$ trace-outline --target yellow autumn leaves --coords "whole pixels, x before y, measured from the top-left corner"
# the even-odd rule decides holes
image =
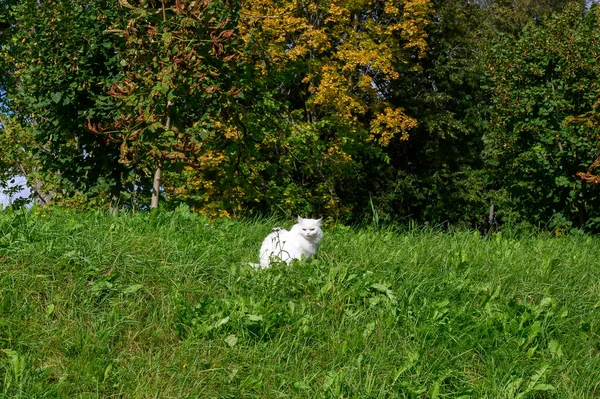
[[[308,204],[329,213],[344,212],[346,205],[342,203],[340,190],[349,189],[345,182],[350,179],[356,183],[365,159],[381,158],[381,163],[390,158],[386,153],[409,138],[418,121],[406,111],[404,98],[398,83],[421,69],[420,65],[428,50],[426,29],[433,15],[430,0],[243,0],[236,34],[240,44],[239,62],[251,71],[252,79],[243,94],[256,96],[244,105],[243,121],[233,119],[212,121],[212,133],[221,145],[212,147],[210,154],[223,165],[204,165],[203,170],[188,171],[190,184],[181,181],[180,186],[191,188],[185,192],[177,191],[177,196],[201,195],[201,201],[208,208],[216,202],[235,212],[243,202],[258,201],[269,203],[275,198],[292,211],[306,209]],[[252,107],[262,102],[263,111],[249,111]],[[224,173],[227,164],[236,166],[230,172]],[[225,182],[230,185],[228,189],[219,186]],[[277,104],[270,109],[266,102]]]
[[[248,62],[255,62],[257,72],[268,76],[269,70],[291,68],[302,74],[301,80],[308,88],[306,104],[310,111],[353,129],[367,129],[371,138],[383,146],[388,145],[393,139],[405,140],[410,130],[418,123],[412,118],[384,92],[384,86],[402,77],[403,73],[419,66],[419,59],[425,56],[427,49],[427,26],[430,22],[431,5],[429,0],[339,0],[306,2],[299,0],[276,2],[269,0],[248,0],[243,3],[241,20],[238,27],[241,39],[263,54],[251,53]]]

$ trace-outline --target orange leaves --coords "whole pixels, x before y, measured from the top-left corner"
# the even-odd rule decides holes
[[[594,175],[590,172],[589,171],[584,173],[583,172],[579,172],[575,174],[583,181],[589,184],[594,185],[598,185],[600,182],[600,176],[598,175]]]
[[[311,54],[319,54],[328,50],[331,46],[328,35],[323,30],[311,29],[307,29],[299,38],[296,44],[295,44],[283,54],[291,60],[311,56]]]
[[[582,180],[580,181],[582,181],[592,185],[596,185],[600,184],[600,175],[596,175],[591,172],[591,171],[600,167],[600,157],[598,157],[589,167],[587,172],[579,172],[575,174]]]
[[[368,158],[372,165],[388,160],[394,144],[405,140],[418,122],[406,112],[402,80],[407,79],[427,53],[427,26],[430,16],[430,0],[318,0],[300,1],[246,0],[241,3],[240,17],[236,30],[236,39],[245,47],[238,53],[244,72],[244,82],[248,94],[236,100],[241,112],[234,117],[227,110],[221,118],[205,119],[210,136],[201,154],[212,152],[210,158],[170,179],[180,179],[171,192],[174,197],[188,199],[204,212],[213,212],[215,206],[233,212],[241,206],[270,206],[275,203],[285,204],[286,209],[306,209],[309,203],[318,204],[317,208],[336,214],[345,210],[342,198],[344,190],[350,190],[363,173],[363,161]]]
[[[395,4],[392,2],[386,2],[384,6],[384,12],[389,15],[392,16],[399,16],[401,12],[400,9],[399,5]]]

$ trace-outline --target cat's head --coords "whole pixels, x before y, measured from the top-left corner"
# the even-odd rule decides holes
[[[322,223],[322,218],[316,219],[303,219],[302,217],[298,216],[297,224],[297,228],[301,235],[307,239],[312,240],[316,238],[320,239],[322,235],[321,227]]]

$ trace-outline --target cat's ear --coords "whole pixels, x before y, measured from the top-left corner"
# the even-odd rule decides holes
[[[297,218],[298,223],[303,223],[303,218],[299,216],[298,215],[298,220]]]
[[[317,218],[317,223],[320,227],[322,224],[322,217],[318,219]]]

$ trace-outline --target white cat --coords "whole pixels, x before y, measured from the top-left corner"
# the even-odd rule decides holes
[[[322,238],[323,233],[321,229],[322,219],[304,219],[298,216],[298,223],[293,226],[289,231],[282,228],[277,228],[264,239],[260,251],[260,265],[252,265],[256,267],[266,268],[270,266],[271,260],[289,262],[293,259],[301,259],[303,255],[307,259],[316,254],[320,242]]]

